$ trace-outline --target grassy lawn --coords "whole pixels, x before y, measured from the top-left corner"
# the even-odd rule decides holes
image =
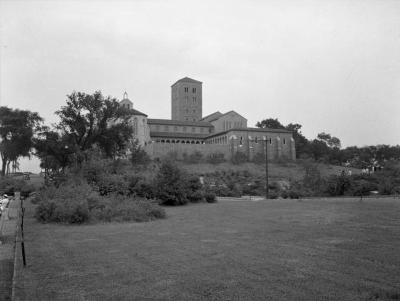
[[[203,204],[172,208],[167,208],[168,219],[145,223],[108,224],[79,226],[43,225],[28,217],[25,223],[25,232],[28,267],[18,272],[17,283],[19,300],[378,300],[400,299],[400,199],[369,199],[361,202],[357,199],[304,200],[238,201],[222,201],[216,204]],[[28,207],[28,215],[32,213],[32,206]]]

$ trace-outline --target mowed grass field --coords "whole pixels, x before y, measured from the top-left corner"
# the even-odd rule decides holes
[[[200,204],[181,207],[167,208],[168,219],[145,223],[104,224],[77,226],[39,224],[32,217],[32,205],[27,205],[27,217],[25,221],[25,242],[28,266],[18,270],[16,300],[385,300],[400,299],[400,198],[376,199],[336,199],[245,201],[221,201],[216,204]]]

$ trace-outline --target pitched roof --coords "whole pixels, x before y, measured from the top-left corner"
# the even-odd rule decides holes
[[[151,137],[168,138],[192,138],[203,139],[207,137],[209,135],[207,134],[199,134],[187,132],[187,133],[178,132],[180,133],[172,132],[155,132],[151,131],[150,134]]]
[[[222,112],[217,111],[213,113],[206,116],[201,119],[201,121],[205,121],[209,122],[213,121],[217,119],[224,114],[220,113]]]
[[[171,86],[171,87],[178,83],[179,82],[193,83],[202,84],[202,82],[192,79],[188,77],[183,77],[185,78],[180,79],[177,81],[172,85]]]
[[[208,122],[202,121],[196,121],[198,122],[190,121],[171,120],[167,119],[148,119],[147,122],[149,124],[169,125],[176,125],[191,126],[195,126],[212,127],[213,125]]]
[[[227,115],[231,113],[236,113],[234,114],[238,115],[243,118],[247,120],[247,119],[235,111],[234,110],[230,110],[232,111],[229,111],[225,113],[218,117],[221,117]]]
[[[147,117],[149,115],[145,115],[147,114],[141,112],[137,110],[132,108],[132,109],[129,110],[134,113],[132,114],[134,115],[138,115]]]

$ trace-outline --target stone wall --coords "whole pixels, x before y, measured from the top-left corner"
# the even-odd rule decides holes
[[[265,155],[265,141],[259,139],[256,144],[255,140],[242,139],[242,144],[238,138],[237,140],[229,140],[229,143],[223,144],[193,144],[171,143],[152,143],[147,145],[146,148],[147,153],[153,158],[163,158],[169,153],[177,153],[178,158],[182,158],[184,153],[189,155],[197,151],[201,152],[205,158],[206,157],[211,154],[218,153],[223,153],[226,159],[230,159],[235,152],[243,152],[248,156],[249,160],[253,159],[255,155],[260,154]],[[269,160],[275,160],[279,159],[288,160],[296,160],[294,141],[291,137],[291,135],[288,135],[283,138],[277,135],[272,137],[271,138],[271,142],[267,141],[268,156]],[[283,139],[285,139],[285,143],[283,143]]]
[[[224,154],[225,159],[230,159],[231,154],[231,150],[229,145],[217,145],[195,144],[191,144],[169,143],[151,143],[145,147],[145,149],[149,155],[153,158],[161,158],[165,157],[169,153],[176,153],[179,159],[182,159],[184,153],[189,155],[197,151],[201,152],[205,158],[206,157],[211,154],[220,153]]]

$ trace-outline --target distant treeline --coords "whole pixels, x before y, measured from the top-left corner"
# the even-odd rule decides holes
[[[323,132],[318,134],[316,138],[312,140],[307,139],[301,132],[302,125],[291,123],[285,126],[276,119],[269,118],[256,123],[257,127],[265,128],[286,129],[292,131],[296,146],[296,154],[297,158],[310,158],[321,162],[339,165],[346,164],[353,167],[360,168],[370,168],[374,166],[380,166],[389,160],[400,160],[400,145],[393,146],[387,145],[366,146],[362,147],[353,146],[347,147],[342,149],[340,139]]]

